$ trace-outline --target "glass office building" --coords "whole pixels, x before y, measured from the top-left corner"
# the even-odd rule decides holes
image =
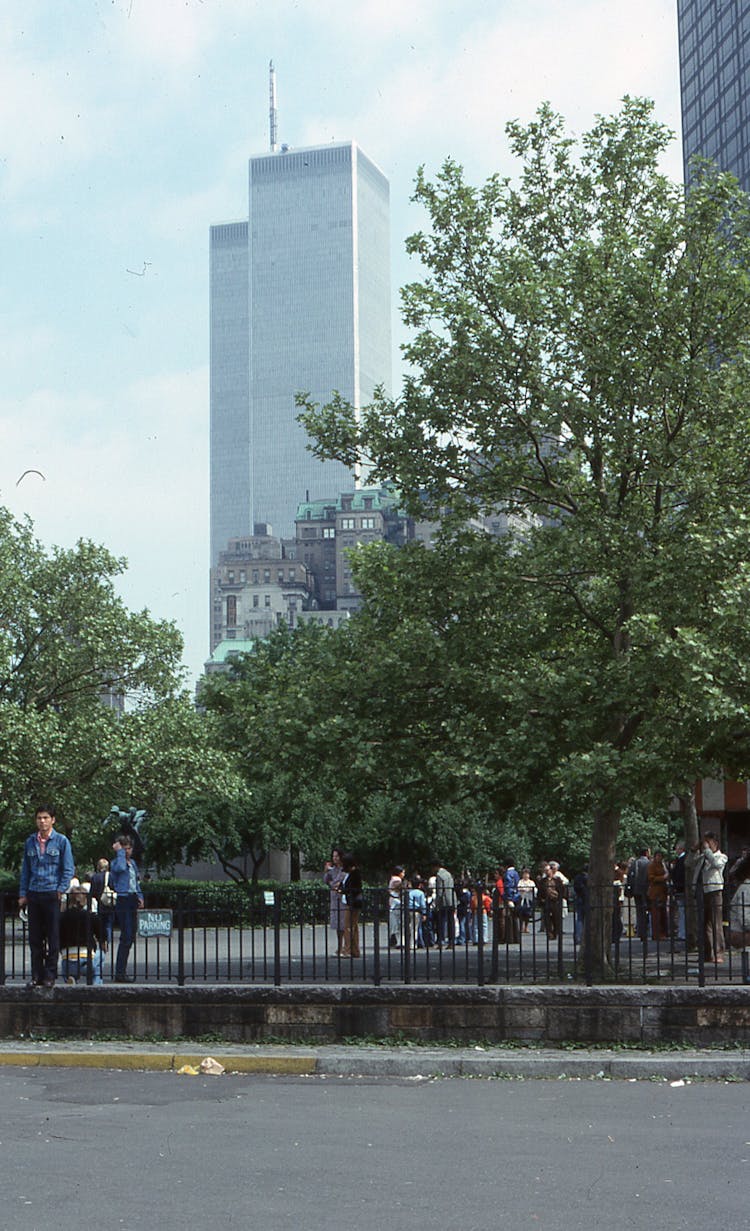
[[[750,4],[745,0],[678,0],[678,20],[684,167],[687,180],[690,157],[696,154],[714,160],[722,170],[732,171],[746,191],[750,190],[750,30]]]
[[[391,357],[389,254],[389,191],[387,179],[353,142],[266,154],[249,160],[249,222],[213,226],[210,234],[211,562],[213,567],[230,539],[252,533],[255,525],[268,522],[279,537],[292,536],[298,502],[334,496],[353,487],[353,475],[340,463],[318,461],[307,449],[307,436],[296,421],[295,393],[302,391],[323,404],[336,391],[357,407],[367,403],[377,383],[389,388]]]

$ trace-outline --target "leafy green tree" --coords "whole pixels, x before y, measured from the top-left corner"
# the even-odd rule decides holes
[[[113,804],[136,805],[165,820],[189,793],[208,786],[233,798],[239,788],[226,757],[215,748],[209,722],[196,713],[187,696],[180,693],[182,641],[174,625],[154,620],[147,612],[129,612],[115,593],[113,580],[126,566],[102,547],[83,540],[71,549],[46,552],[35,538],[30,523],[17,523],[6,509],[0,508],[0,854],[6,867],[16,866],[35,802],[50,799],[59,807],[60,823],[73,836],[75,857],[83,868],[109,847],[100,824]],[[178,821],[173,827],[172,860],[180,855],[182,831]],[[103,704],[106,696],[126,699],[124,714]]]
[[[467,184],[460,167],[448,160],[433,184],[420,172],[415,193],[431,225],[408,243],[425,267],[425,278],[404,291],[404,314],[415,335],[405,350],[412,369],[396,402],[381,394],[360,415],[337,398],[325,409],[307,405],[303,417],[321,455],[369,461],[374,479],[394,482],[415,516],[441,518],[445,547],[473,577],[464,608],[496,586],[487,634],[477,642],[493,681],[472,708],[484,720],[492,703],[500,708],[506,736],[487,761],[503,792],[523,803],[591,817],[590,881],[600,889],[610,885],[622,809],[659,807],[703,773],[746,770],[750,689],[750,573],[748,339],[750,335],[750,235],[747,200],[732,178],[703,166],[688,193],[659,173],[659,160],[672,135],[655,121],[648,101],[626,99],[619,114],[599,119],[577,146],[547,105],[527,127],[512,122],[507,133],[521,169],[516,181],[495,176],[478,189]],[[500,509],[513,524],[505,541],[493,543],[460,527]],[[606,899],[594,922],[595,970],[607,973],[610,912]],[[467,695],[456,733],[466,739],[473,702]],[[376,585],[368,601],[382,613]]]

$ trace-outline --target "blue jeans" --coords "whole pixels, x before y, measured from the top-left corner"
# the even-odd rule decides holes
[[[115,965],[115,978],[121,978],[125,976],[128,959],[135,936],[137,904],[138,900],[135,894],[118,894],[115,909],[115,917],[120,930],[120,938],[117,951]]]
[[[87,965],[90,967],[93,985],[98,985],[103,983],[102,975],[103,955],[102,950],[98,949],[92,952],[90,964],[83,958],[78,959],[63,957],[62,964],[62,970],[63,978],[83,979],[87,981]]]
[[[27,895],[28,927],[28,936],[31,958],[31,972],[33,981],[40,983],[47,979],[56,979],[59,952],[60,905],[57,892],[47,893],[29,891]]]

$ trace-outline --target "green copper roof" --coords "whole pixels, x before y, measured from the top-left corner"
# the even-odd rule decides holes
[[[342,494],[335,498],[325,499],[299,503],[297,507],[296,520],[316,520],[325,518],[325,509],[334,509],[337,514],[346,511],[362,512],[367,511],[381,511],[399,508],[399,494],[395,489],[383,487],[369,487]],[[344,510],[344,500],[351,501],[348,509]],[[371,501],[370,507],[366,509],[365,500]]]
[[[218,644],[213,651],[210,657],[210,661],[216,663],[225,663],[228,657],[241,653],[249,653],[253,651],[255,644],[255,640],[251,639],[225,639]]]

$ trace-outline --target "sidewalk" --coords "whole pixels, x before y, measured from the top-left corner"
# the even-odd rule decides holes
[[[439,1047],[234,1045],[175,1043],[151,1044],[136,1042],[0,1041],[0,1066],[102,1068],[177,1072],[184,1065],[198,1067],[205,1057],[212,1056],[230,1073],[384,1078],[414,1080],[434,1077],[592,1079],[687,1081],[696,1080],[750,1081],[750,1050],[682,1050],[671,1052],[602,1049],[570,1050],[492,1047],[456,1048]]]

